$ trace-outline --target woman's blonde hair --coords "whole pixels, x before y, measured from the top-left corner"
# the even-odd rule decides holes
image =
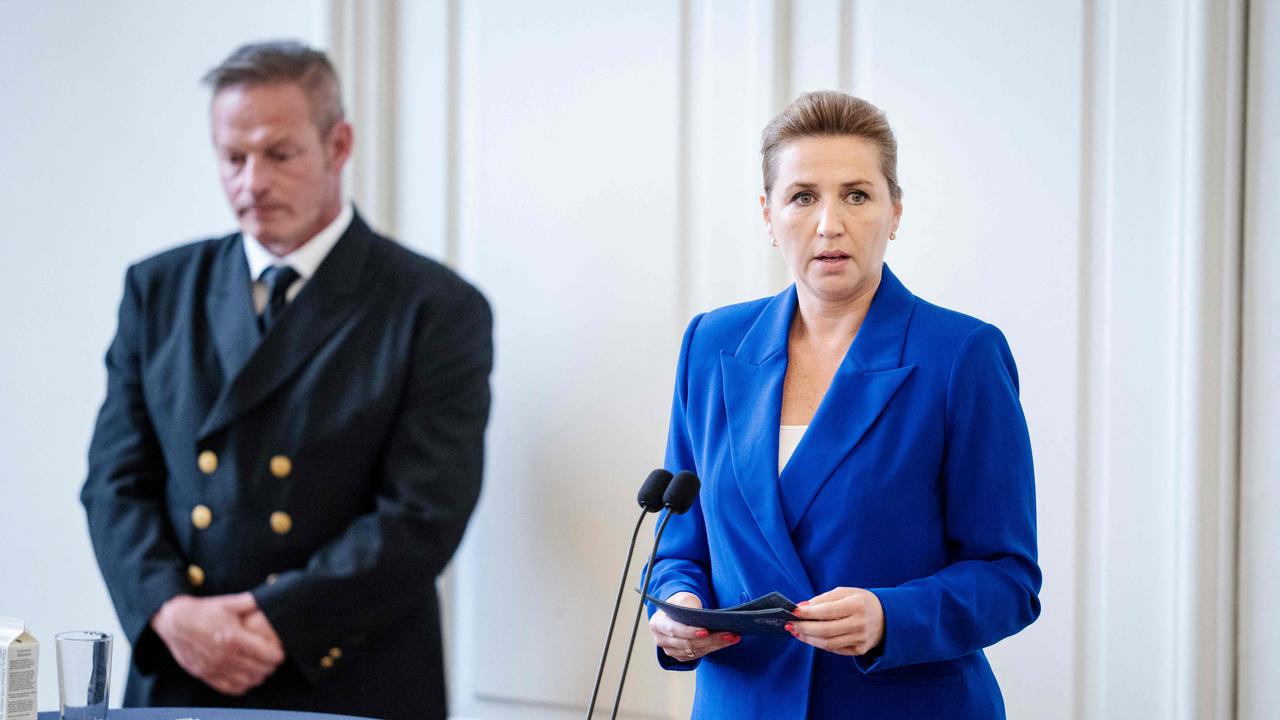
[[[764,188],[766,196],[770,193],[776,174],[776,155],[780,148],[790,141],[804,137],[837,136],[850,136],[863,138],[875,144],[879,150],[881,170],[887,181],[892,199],[896,202],[901,200],[902,190],[898,183],[896,171],[897,147],[896,140],[884,113],[876,106],[862,99],[838,91],[817,91],[801,95],[767,125],[762,134],[761,147]]]

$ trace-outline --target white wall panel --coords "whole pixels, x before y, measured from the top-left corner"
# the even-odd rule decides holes
[[[1085,613],[1096,639],[1082,649],[1088,688],[1094,688],[1085,717],[1173,716],[1174,653],[1174,455],[1174,368],[1168,359],[1176,350],[1176,244],[1179,216],[1180,127],[1175,123],[1149,124],[1147,117],[1180,118],[1178,78],[1164,69],[1179,65],[1180,16],[1143,7],[1099,2],[1096,36],[1100,58],[1094,78],[1093,175],[1087,179],[1095,210],[1093,232],[1084,238],[1094,270],[1085,281],[1091,313],[1085,336],[1092,368],[1085,443],[1091,464],[1084,480],[1090,492],[1085,540],[1091,551],[1081,585],[1092,599]]]
[[[790,95],[813,90],[831,89],[848,91],[844,53],[849,46],[850,19],[843,14],[851,4],[846,0],[793,0],[788,3],[779,4],[789,9],[789,20],[783,29],[790,31],[787,46],[790,56]]]
[[[399,60],[397,36],[399,8],[395,0],[329,0],[329,54],[341,81],[347,118],[358,131],[357,142],[344,173],[345,188],[371,226],[398,237],[396,179],[400,149],[398,145],[398,74]]]
[[[459,268],[482,285],[496,309],[498,351],[485,492],[459,563],[456,602],[460,714],[477,717],[577,717],[589,696],[612,593],[635,515],[634,492],[649,469],[661,465],[671,382],[682,324],[676,283],[679,8],[676,3],[464,3],[460,14],[459,179]],[[628,684],[630,717],[666,717],[662,707],[680,678],[658,672],[651,642],[642,635]],[[601,706],[611,707],[614,681],[609,680]],[[625,633],[615,644],[614,658],[620,658]]]
[[[1276,443],[1280,422],[1280,384],[1276,381],[1280,358],[1280,210],[1280,1],[1258,0],[1249,5],[1248,113],[1245,162],[1246,194],[1243,273],[1244,277],[1241,406],[1240,586],[1238,718],[1242,720],[1265,720],[1274,717],[1280,705],[1280,619],[1275,610],[1280,591],[1280,481],[1280,443]]]
[[[759,143],[761,129],[788,101],[787,36],[777,28],[785,9],[765,0],[689,0],[684,3],[686,47],[680,103],[684,134],[676,150],[682,181],[681,267],[673,268],[683,276],[684,315],[776,292],[785,268],[771,249],[757,200],[761,190]]]
[[[397,5],[395,25],[391,40],[395,46],[395,83],[396,107],[394,171],[393,188],[396,232],[401,241],[430,256],[448,261],[452,259],[450,240],[456,215],[454,205],[457,189],[452,173],[456,171],[455,113],[457,37],[455,31],[456,3],[449,0],[421,0]]]
[[[1077,650],[1082,709],[1084,717],[1230,717],[1234,612],[1236,377],[1237,354],[1241,73],[1240,4],[1188,2],[1175,7],[1101,1],[1091,7],[1091,95],[1087,103],[1088,231],[1081,246],[1092,270],[1084,279],[1088,324],[1082,338],[1088,365],[1085,370],[1081,543],[1085,550],[1080,587],[1084,627],[1097,637]]]

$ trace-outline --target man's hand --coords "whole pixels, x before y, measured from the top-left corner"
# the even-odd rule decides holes
[[[152,619],[151,626],[183,669],[224,695],[239,696],[260,685],[280,666],[285,656],[282,644],[250,593],[199,598],[186,595],[175,596],[165,603]]]
[[[276,646],[283,648],[281,641],[263,612],[255,606],[254,610],[248,614],[242,617],[245,628]]]

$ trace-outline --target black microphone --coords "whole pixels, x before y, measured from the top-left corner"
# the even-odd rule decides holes
[[[648,513],[656,513],[664,507],[664,497],[673,478],[672,472],[660,468],[653,471],[649,474],[637,495],[637,503]]]
[[[676,474],[665,490],[663,496],[663,506],[669,509],[676,514],[682,514],[688,511],[696,500],[700,491],[700,480],[695,473],[688,471],[682,471]]]
[[[631,538],[605,642],[586,718],[590,720],[593,714],[610,645],[637,537],[646,514],[660,511],[664,505],[664,496],[672,479],[672,474],[664,469],[656,469],[649,474],[638,493],[637,500],[642,509]]]
[[[641,589],[641,596],[636,612],[611,716],[611,720],[616,720],[632,653],[641,613],[644,607],[653,566],[660,540],[668,522],[673,514],[683,514],[691,508],[700,491],[700,481],[697,475],[687,470],[676,474],[665,491],[663,498],[663,504],[668,511],[663,518],[657,530]]]

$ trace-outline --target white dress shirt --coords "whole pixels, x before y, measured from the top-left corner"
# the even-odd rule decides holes
[[[315,273],[334,246],[348,228],[354,216],[354,210],[351,202],[346,202],[336,218],[312,238],[294,251],[283,257],[275,256],[255,238],[243,233],[243,246],[253,284],[253,297],[255,310],[260,316],[268,301],[266,285],[260,279],[263,272],[269,267],[275,265],[288,265],[298,273],[299,277],[286,292],[286,301],[291,302]]]

